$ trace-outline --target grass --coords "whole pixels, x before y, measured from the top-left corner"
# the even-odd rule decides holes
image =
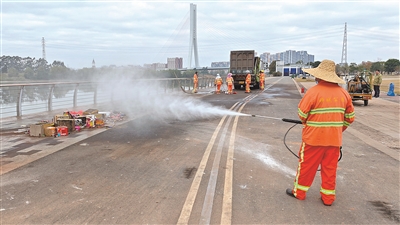
[[[383,80],[381,86],[381,91],[388,92],[389,90],[390,83],[393,83],[394,85],[394,92],[398,95],[400,95],[400,77],[399,75],[393,76],[385,75],[384,77],[383,75]]]
[[[294,78],[295,81],[300,82],[315,82],[315,81],[314,77],[310,78],[312,77],[307,77],[306,79],[298,78]]]

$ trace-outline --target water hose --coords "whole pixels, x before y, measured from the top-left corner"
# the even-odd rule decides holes
[[[294,123],[294,125],[289,128],[285,134],[284,137],[283,141],[285,146],[295,157],[299,158],[300,157],[296,154],[287,146],[286,141],[286,137],[290,130],[298,124],[302,124],[303,123],[299,120],[283,118],[273,117],[257,115],[254,115],[253,113],[252,117],[257,117],[270,119],[279,120],[284,121],[282,122]],[[342,146],[340,146],[340,152],[338,162],[342,159]],[[251,115],[249,114],[245,114],[249,116]]]

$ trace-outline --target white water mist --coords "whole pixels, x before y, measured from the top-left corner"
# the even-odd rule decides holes
[[[179,89],[173,92],[169,89],[165,94],[165,87],[155,80],[140,80],[123,79],[105,83],[101,89],[108,92],[112,95],[114,100],[111,106],[131,116],[140,113],[144,113],[153,118],[165,120],[169,119],[185,121],[217,117],[221,117],[227,115],[231,115],[248,116],[248,115],[229,110],[221,106],[214,106],[192,95],[183,93]]]

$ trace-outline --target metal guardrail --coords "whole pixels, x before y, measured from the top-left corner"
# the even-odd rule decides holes
[[[19,117],[30,114],[50,111],[58,109],[73,108],[81,106],[110,102],[114,101],[113,96],[109,89],[104,89],[105,82],[59,82],[39,83],[1,84],[0,87],[1,104],[0,111],[1,118],[10,117]],[[149,81],[158,83],[161,92],[168,93],[176,91],[181,91],[181,86],[188,90],[193,89],[193,78],[165,78],[163,79],[145,79],[135,80],[135,82],[142,81]],[[199,88],[207,88],[214,85],[214,78],[205,78],[199,77]]]

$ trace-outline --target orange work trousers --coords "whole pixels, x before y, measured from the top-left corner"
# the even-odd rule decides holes
[[[246,83],[245,88],[245,93],[250,93],[250,83]]]
[[[233,92],[233,84],[228,84],[227,86],[228,90],[228,94],[232,94]]]
[[[294,183],[293,193],[298,199],[303,200],[306,198],[306,193],[310,187],[313,182],[316,173],[318,169],[319,165],[321,165],[320,171],[321,173],[321,185],[320,192],[322,200],[325,204],[332,204],[335,198],[336,175],[339,153],[340,155],[340,147],[334,146],[310,146],[303,142],[300,149],[299,154],[299,163],[296,176]]]
[[[217,84],[216,87],[217,85],[217,89],[216,93],[219,94],[220,94],[221,86],[221,84]]]
[[[260,80],[260,89],[263,90],[264,90],[265,86],[264,87],[265,81],[264,80]]]
[[[198,91],[198,83],[196,82],[194,82],[193,93],[197,93]]]

